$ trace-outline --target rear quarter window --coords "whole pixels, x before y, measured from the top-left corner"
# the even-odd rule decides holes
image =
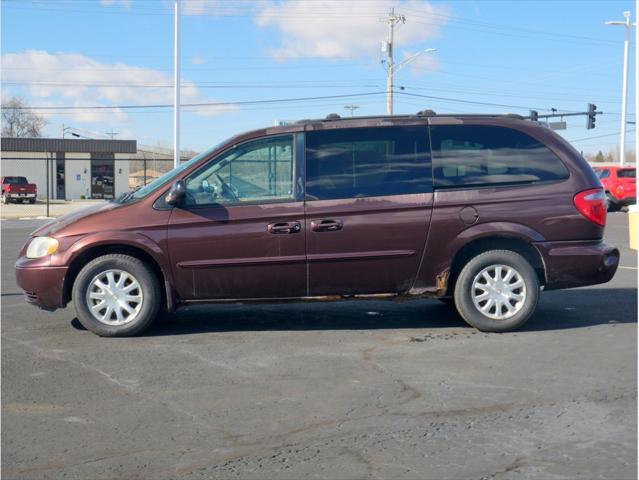
[[[471,186],[530,183],[564,180],[568,178],[569,172],[559,158],[547,147],[535,139],[520,131],[504,127],[477,125],[431,126],[432,157],[435,187],[446,188],[457,188]]]
[[[636,170],[634,169],[621,169],[617,171],[617,176],[620,178],[636,178]]]

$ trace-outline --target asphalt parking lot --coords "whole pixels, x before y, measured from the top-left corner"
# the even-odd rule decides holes
[[[448,307],[433,299],[407,302],[359,301],[336,303],[253,306],[230,305],[189,308],[155,325],[145,337],[105,340],[79,328],[72,309],[46,313],[25,304],[13,278],[13,261],[28,233],[43,222],[2,220],[2,478],[40,479],[199,478],[403,478],[426,479],[593,478],[628,479],[637,477],[637,268],[635,252],[628,249],[627,215],[619,212],[609,216],[606,240],[622,248],[622,266],[609,284],[543,294],[536,314],[521,332],[485,335],[467,327]]]

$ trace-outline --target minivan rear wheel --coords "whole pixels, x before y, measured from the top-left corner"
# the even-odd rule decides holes
[[[455,304],[459,313],[466,322],[479,330],[493,332],[503,332],[513,330],[523,325],[534,313],[538,301],[540,289],[539,279],[534,269],[523,256],[511,250],[494,250],[481,253],[470,260],[462,269],[457,280],[454,291]]]
[[[157,315],[161,301],[161,293],[158,280],[152,271],[138,258],[121,254],[109,254],[97,258],[88,263],[79,273],[75,280],[72,295],[78,319],[84,327],[100,336],[130,336],[141,332],[151,324]]]

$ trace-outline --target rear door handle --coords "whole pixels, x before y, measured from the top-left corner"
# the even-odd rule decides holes
[[[316,232],[333,231],[341,230],[343,227],[343,222],[340,220],[326,219],[321,220],[311,221],[311,230]]]
[[[288,234],[297,233],[301,231],[301,224],[298,222],[284,222],[282,223],[273,223],[269,224],[267,228],[269,233],[276,234]]]

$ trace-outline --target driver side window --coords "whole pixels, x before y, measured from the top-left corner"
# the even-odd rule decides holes
[[[253,203],[290,200],[294,199],[293,162],[293,135],[288,135],[271,138],[266,138],[239,145],[214,160],[185,179],[187,194],[184,202],[184,206],[197,206],[217,204],[224,205],[240,205],[244,203]]]

